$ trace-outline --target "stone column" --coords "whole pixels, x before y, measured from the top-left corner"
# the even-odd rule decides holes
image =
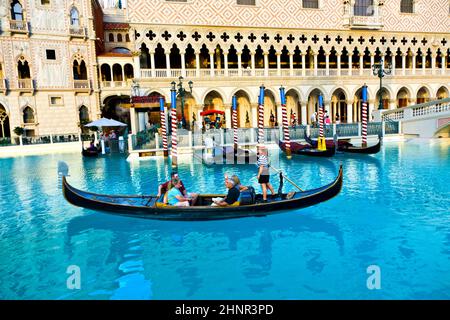
[[[263,53],[264,57],[264,74],[267,78],[268,77],[269,71],[269,67],[268,52],[265,52]]]
[[[330,72],[329,63],[329,59],[330,53],[328,52],[325,53],[326,63],[326,76],[329,76],[329,70]]]
[[[196,51],[195,53],[196,57],[196,77],[200,77],[200,52]]]
[[[301,57],[302,55],[302,76],[305,77],[306,75],[306,62],[305,64],[306,59],[305,56],[306,58],[306,53],[302,52]]]
[[[290,52],[289,53],[289,60],[290,74],[291,78],[294,74],[293,65],[293,59],[294,53]]]
[[[444,74],[445,74],[446,70],[446,55],[444,54],[442,54],[442,60],[441,73]]]
[[[352,68],[353,70],[352,61],[352,57],[351,52],[349,52],[348,59],[348,75],[351,76],[352,74]]]
[[[241,52],[237,52],[238,62],[238,76],[241,77],[242,75],[242,54]]]
[[[182,77],[186,78],[186,73],[185,56],[185,51],[180,51],[181,59],[181,73]]]
[[[359,74],[362,75],[363,75],[363,68],[364,68],[363,64],[363,60],[364,54],[360,53],[359,56],[360,60],[359,58]]]
[[[337,53],[337,75],[340,76],[341,76],[341,54],[339,53]]]
[[[122,81],[123,83],[125,80],[125,78],[124,65],[121,65]]]
[[[415,53],[412,53],[412,75],[415,75],[416,73],[416,58]]]
[[[135,134],[138,132],[138,128],[137,121],[136,112],[134,107],[131,107],[130,109],[130,113],[131,131],[134,135]]]
[[[276,52],[277,64],[277,76],[281,76],[281,56],[280,52]]]
[[[214,53],[210,53],[210,76],[213,77],[214,77]]]
[[[318,72],[317,73],[318,69],[318,57],[317,53],[314,52],[314,76],[317,76]]]
[[[252,120],[251,118],[252,124],[252,128],[257,128],[258,126],[258,104],[253,103],[252,105],[251,103],[251,108]]]
[[[372,53],[370,55],[371,62],[371,66],[374,65],[375,61],[375,55],[376,54]]]
[[[426,72],[426,54],[422,53],[422,72],[425,76]]]
[[[225,113],[226,127],[227,129],[232,128],[231,121],[231,105],[229,104],[224,104]]]
[[[307,102],[302,102],[301,105],[301,124],[303,125],[307,125]]]
[[[396,73],[396,58],[395,60],[396,55],[394,54],[391,55],[392,59],[391,58],[392,62],[392,75],[395,75]]]
[[[353,104],[351,102],[347,102],[347,123],[352,123],[353,121]]]
[[[229,68],[228,70],[228,53],[225,53],[224,51],[224,71],[225,77],[228,77],[229,73],[228,72]]]
[[[156,77],[155,64],[155,52],[150,52],[151,72],[152,77]]]
[[[390,110],[395,109],[397,108],[396,99],[391,99],[389,102],[389,108]]]
[[[141,78],[140,62],[139,55],[135,55],[137,56],[133,56],[133,68],[134,78]]]
[[[436,74],[436,58],[437,54],[434,52],[433,51],[431,55],[432,67],[432,73],[433,75]]]
[[[406,75],[406,59],[407,53],[402,53],[402,75]]]
[[[166,58],[166,77],[171,77],[171,73],[170,60],[170,53],[167,53],[165,54]]]
[[[254,76],[255,76],[255,54],[256,54],[255,52],[251,52],[251,75]]]
[[[368,114],[367,118],[368,122],[371,122],[372,120],[372,115],[375,108],[375,100],[369,100],[368,110]]]

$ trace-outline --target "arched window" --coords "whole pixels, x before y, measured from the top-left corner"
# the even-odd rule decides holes
[[[354,10],[354,15],[357,16],[372,16],[374,13],[374,9],[373,0],[357,0],[355,1]]]
[[[402,13],[414,13],[414,1],[412,0],[401,0],[400,11]]]
[[[87,80],[87,71],[86,66],[84,60],[81,60],[81,62],[78,62],[76,59],[73,63],[73,79],[76,80]]]
[[[109,42],[114,42],[114,34],[113,33],[109,33],[109,37],[108,35],[109,39],[108,37]]]
[[[80,25],[79,17],[79,13],[77,9],[74,7],[73,7],[70,12],[70,20],[71,26],[75,27],[79,27]]]
[[[28,106],[23,110],[23,122],[26,124],[35,123],[34,112],[32,108]]]
[[[117,36],[117,42],[122,42],[123,40],[122,34],[119,33]]]
[[[5,108],[0,104],[0,144],[2,143],[1,139],[8,137],[10,137],[10,131],[9,118]]]
[[[125,40],[126,42],[130,42],[130,38],[128,32],[125,36]]]
[[[11,4],[11,14],[12,20],[21,21],[23,20],[23,11],[22,6],[18,0],[14,0]]]
[[[89,120],[89,112],[87,107],[83,105],[79,108],[79,120],[81,124],[87,123]]]
[[[30,79],[31,77],[30,73],[30,69],[27,61],[25,60],[19,60],[18,63],[18,78],[21,79]]]
[[[315,9],[319,8],[319,5],[318,0],[303,0],[302,3],[302,7],[305,8],[311,8]]]

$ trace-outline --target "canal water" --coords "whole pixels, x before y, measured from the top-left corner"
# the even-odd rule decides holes
[[[0,159],[0,299],[450,299],[450,139],[430,140],[413,139],[405,142],[386,142],[378,155],[352,155],[340,154],[331,159],[316,159],[299,156],[288,161],[277,149],[270,150],[272,162],[303,188],[308,189],[326,184],[335,178],[340,162],[344,167],[344,184],[342,192],[330,201],[308,208],[265,217],[205,222],[165,222],[121,217],[72,206],[62,196],[57,176],[58,161],[65,161],[69,167],[69,182],[76,187],[97,193],[120,194],[153,194],[157,192],[157,185],[168,178],[170,171],[162,159],[129,163],[119,156],[84,160],[80,154],[58,154]],[[256,178],[256,167],[243,165],[206,167],[185,158],[180,160],[179,173],[189,192],[225,192],[223,174],[238,174],[243,184],[252,185],[259,190]],[[77,282],[70,271],[79,269],[79,289],[73,287]],[[278,176],[274,172],[270,180],[278,188]],[[296,190],[285,180],[284,191]]]

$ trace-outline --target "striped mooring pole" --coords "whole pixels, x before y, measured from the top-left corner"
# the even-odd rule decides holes
[[[319,131],[318,146],[318,150],[322,151],[326,150],[326,144],[324,136],[324,118],[323,120],[324,114],[323,109],[324,107],[322,94],[320,94],[318,98],[318,107],[319,111],[318,113]]]
[[[364,85],[362,89],[362,147],[367,147],[367,111],[368,107],[367,100],[367,85]]]
[[[258,145],[262,146],[263,144],[264,146],[264,92],[265,88],[264,85],[261,85],[260,88],[259,100],[258,104]]]
[[[235,152],[238,148],[238,138],[237,125],[238,127],[237,120],[237,100],[236,96],[233,96],[232,99],[232,117],[233,135],[234,146]]]
[[[171,117],[172,133],[171,137],[172,141],[171,156],[172,154],[172,168],[177,167],[177,126],[178,122],[177,118],[176,101],[176,91],[175,89],[171,89]]]
[[[160,113],[161,129],[162,133],[163,149],[164,157],[168,157],[168,146],[167,137],[166,122],[165,109],[164,104],[165,102],[163,97],[160,97]]]
[[[283,134],[283,138],[285,145],[287,158],[289,159],[291,158],[290,137],[288,120],[286,106],[286,102],[285,89],[282,85],[279,90],[280,90],[280,95],[282,111],[282,118]]]

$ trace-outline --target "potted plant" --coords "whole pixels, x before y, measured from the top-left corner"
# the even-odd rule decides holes
[[[13,131],[19,138],[16,138],[15,140],[16,144],[22,144],[21,142],[22,138],[22,135],[25,133],[25,129],[22,127],[15,127]]]

